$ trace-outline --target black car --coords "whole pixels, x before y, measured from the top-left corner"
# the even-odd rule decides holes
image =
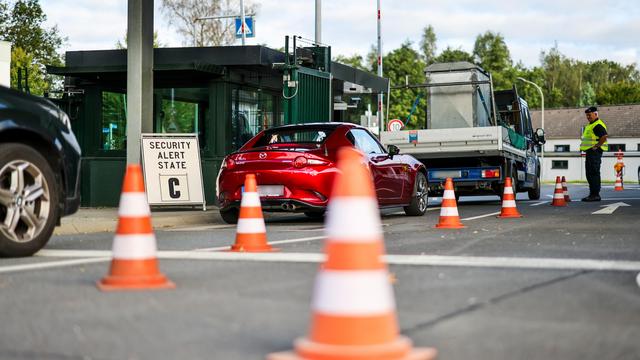
[[[0,256],[29,256],[41,249],[48,241],[56,225],[60,224],[60,217],[75,213],[79,207],[80,199],[79,191],[80,147],[71,129],[69,117],[49,100],[29,95],[4,87],[0,85]]]

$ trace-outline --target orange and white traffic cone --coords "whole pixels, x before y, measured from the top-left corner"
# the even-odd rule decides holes
[[[616,175],[616,180],[614,188],[614,191],[622,191],[624,190],[622,182],[620,175]]]
[[[255,174],[247,174],[245,178],[244,191],[242,195],[236,234],[235,244],[231,246],[230,251],[245,252],[269,252],[275,250],[267,242],[266,229],[259,196]]]
[[[399,334],[399,328],[396,316],[395,301],[387,267],[382,258],[385,252],[378,206],[370,173],[362,163],[364,154],[352,148],[341,148],[338,154],[338,169],[327,211],[325,252],[327,256],[325,261],[320,267],[315,284],[312,305],[312,322],[309,336],[295,340],[293,350],[289,352],[273,353],[267,356],[267,360],[421,360],[434,359],[437,351],[431,348],[413,348],[411,340]]]
[[[160,272],[156,254],[157,248],[156,241],[151,222],[150,211],[145,192],[143,177],[140,165],[136,164],[129,164],[126,170],[118,212],[119,218],[116,233],[113,244],[113,257],[109,274],[97,283],[98,288],[103,291],[122,290],[137,290],[175,288],[175,284],[170,281]]]
[[[438,228],[448,228],[453,229],[464,228],[466,227],[461,222],[459,217],[452,178],[447,178],[445,184],[445,188],[442,200],[439,222],[435,227]]]
[[[561,181],[563,190],[563,194],[565,202],[571,202],[570,195],[569,197],[568,189],[566,181],[565,176],[562,176]]]
[[[567,204],[564,197],[564,193],[562,185],[560,176],[557,176],[553,198],[551,205],[554,206],[558,206],[560,207],[567,206]]]
[[[501,212],[497,217],[502,218],[518,218],[523,216],[518,212],[516,206],[515,195],[513,191],[512,182],[511,177],[506,177],[505,181]]]

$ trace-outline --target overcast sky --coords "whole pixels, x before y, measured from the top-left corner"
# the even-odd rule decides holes
[[[505,38],[514,62],[521,61],[527,66],[539,65],[540,50],[547,50],[557,42],[561,53],[586,61],[606,58],[626,64],[640,63],[640,5],[637,0],[518,0],[432,0],[382,0],[382,16],[383,48],[385,52],[392,50],[408,39],[418,48],[422,28],[429,23],[433,26],[438,38],[438,52],[449,46],[471,51],[476,35],[489,30],[500,32]],[[48,19],[48,25],[57,24],[63,34],[70,39],[65,50],[112,49],[118,39],[122,39],[126,31],[127,0],[40,0]],[[376,40],[376,0],[322,0],[322,42],[332,46],[332,54],[351,55],[357,53],[364,55]],[[314,0],[253,0],[260,6],[256,21],[256,38],[248,39],[248,44],[267,44],[275,49],[284,45],[284,35],[293,34],[314,39]],[[160,0],[156,0],[155,25],[161,43],[171,46],[181,46],[181,40],[167,23],[159,8]]]

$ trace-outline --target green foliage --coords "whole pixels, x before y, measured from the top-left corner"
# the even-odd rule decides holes
[[[361,70],[366,71],[370,70],[363,64],[363,58],[361,55],[355,54],[354,55],[348,56],[338,55],[333,61],[353,67]]]
[[[509,73],[513,68],[509,50],[501,34],[488,31],[483,34],[477,36],[474,46],[473,54],[475,62],[485,70],[491,73],[493,77],[494,89],[506,89],[511,88],[512,84],[508,80],[513,77]]]
[[[29,80],[32,93],[40,95],[47,91],[55,84],[52,77],[45,75],[45,65],[62,65],[63,59],[59,51],[66,39],[61,36],[57,27],[47,28],[44,25],[46,18],[38,0],[19,0],[12,4],[5,0],[0,0],[0,40],[12,42],[12,58],[17,60],[11,64],[11,83],[14,88],[17,84],[17,68],[21,66],[29,69]]]
[[[614,83],[610,83],[600,88],[596,95],[596,102],[599,104],[617,104],[640,103],[640,83],[636,82],[618,82]]]
[[[474,62],[473,56],[460,48],[454,49],[449,46],[444,50],[434,59],[433,63],[453,62],[464,61],[470,62]]]
[[[389,78],[393,87],[394,86],[405,84],[405,81],[411,84],[420,84],[425,82],[424,68],[425,64],[418,52],[413,49],[411,42],[405,41],[400,47],[387,54],[384,60],[383,72],[385,77]],[[424,90],[418,89],[400,89],[391,91],[389,115],[389,119],[399,118],[405,121],[405,125],[410,129],[423,127],[426,118],[425,113],[425,105],[424,100],[421,100],[416,110],[407,123],[406,120],[412,105],[419,93]]]
[[[421,48],[423,59],[427,65],[429,65],[435,62],[436,45],[437,39],[434,29],[431,25],[427,25],[423,30],[420,46]]]

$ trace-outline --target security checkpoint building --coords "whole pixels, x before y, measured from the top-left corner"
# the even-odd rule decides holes
[[[545,109],[545,136],[547,141],[544,147],[544,168],[543,172],[545,181],[554,181],[557,176],[565,176],[568,181],[586,180],[585,167],[585,159],[581,154],[579,148],[582,131],[587,122],[584,112],[585,108]],[[624,183],[638,183],[638,173],[640,169],[640,104],[632,104],[630,105],[598,106],[599,117],[607,124],[609,151],[603,154],[601,169],[602,180],[609,181],[615,181],[614,165],[617,160],[615,153],[620,150],[625,154],[623,160],[626,166],[624,173]],[[532,110],[531,115],[534,128],[541,127],[541,110]]]
[[[389,80],[330,60],[330,47],[300,47],[288,54],[262,46],[227,46],[191,48],[158,48],[153,50],[153,133],[197,133],[200,145],[205,197],[208,204],[215,201],[215,181],[220,166],[225,156],[237,149],[249,139],[263,129],[281,124],[326,121],[347,121],[358,122],[378,92],[387,92]],[[47,67],[48,74],[61,75],[65,77],[65,92],[63,98],[55,101],[70,115],[73,129],[82,147],[81,193],[83,206],[117,206],[126,161],[127,55],[126,50],[67,51],[65,67]],[[296,79],[296,84],[282,79],[284,74],[290,75],[289,80]],[[360,93],[352,92],[355,87]]]

